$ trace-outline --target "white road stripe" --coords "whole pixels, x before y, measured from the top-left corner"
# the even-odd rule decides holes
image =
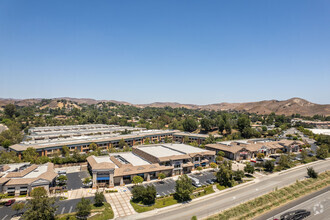
[[[73,206],[71,206],[68,213],[71,213]]]
[[[9,215],[6,215],[6,216],[2,218],[2,220],[7,219],[5,218]]]
[[[61,213],[62,215],[64,213],[65,207],[63,207]]]

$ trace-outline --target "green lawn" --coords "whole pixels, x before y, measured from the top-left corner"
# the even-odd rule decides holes
[[[98,214],[93,216],[93,217],[88,218],[88,219],[93,220],[103,220],[112,219],[114,218],[114,214],[112,209],[109,203],[104,203],[104,205],[100,207],[95,207],[93,204],[92,212],[96,212],[95,211],[103,209],[103,211]]]
[[[98,207],[92,205],[92,209],[91,212],[94,213],[99,213],[87,219],[96,220],[103,220],[112,219],[114,218],[114,214],[112,209],[109,203],[104,202],[103,204],[105,205]],[[57,219],[60,220],[66,220],[68,219],[73,220],[78,219],[75,217],[76,213],[67,213],[69,214],[57,215]]]
[[[220,189],[220,191],[225,189],[229,187],[222,186],[219,184],[216,185],[216,186],[219,191]]]
[[[162,208],[164,207],[173,205],[178,203],[179,202],[172,197],[174,196],[170,196],[166,197],[157,199],[156,200],[155,204],[150,206],[142,206],[142,204],[140,203],[135,203],[131,201],[131,203],[136,212],[140,213],[152,210],[156,208]]]
[[[191,199],[197,198],[203,196],[216,192],[213,190],[213,186],[211,185],[203,188],[199,188],[196,190],[201,192],[198,192],[196,195],[196,193],[192,195],[191,194]]]

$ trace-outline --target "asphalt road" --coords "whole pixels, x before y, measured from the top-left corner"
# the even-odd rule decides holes
[[[321,190],[308,195],[301,198],[293,201],[284,206],[280,207],[261,216],[255,219],[256,220],[261,220],[268,219],[266,220],[280,219],[280,216],[286,213],[286,212],[293,211],[300,209],[302,209],[307,210],[311,212],[311,215],[307,218],[305,219],[311,219],[324,220],[329,219],[330,211],[330,187],[328,187]]]
[[[154,220],[152,219],[162,220],[181,219],[179,220],[189,219],[193,216],[197,216],[198,219],[203,218],[218,213],[223,210],[237,205],[241,203],[269,192],[273,190],[277,187],[279,188],[294,183],[298,179],[302,179],[306,177],[306,167],[300,167],[302,168],[297,168],[280,173],[276,173],[272,175],[262,177],[260,180],[255,180],[256,182],[240,188],[231,190],[227,192],[213,195],[207,198],[196,201],[193,201],[187,204],[183,204],[178,207],[170,209],[150,211],[150,212],[132,216],[135,219],[147,219]],[[314,168],[318,172],[322,172],[330,169],[330,160],[325,160],[309,166]]]

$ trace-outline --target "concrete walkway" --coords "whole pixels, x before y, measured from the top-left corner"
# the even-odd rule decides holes
[[[105,194],[106,201],[110,204],[114,212],[114,218],[124,217],[127,216],[131,215],[136,214],[135,210],[134,209],[130,203],[130,200],[132,195],[128,189],[119,193],[109,193]]]

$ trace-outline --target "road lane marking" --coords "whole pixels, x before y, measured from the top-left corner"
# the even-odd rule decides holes
[[[71,213],[73,206],[71,206],[68,213]]]
[[[2,220],[7,219],[5,218],[9,215],[7,214],[6,216],[2,218]]]
[[[61,213],[62,215],[64,213],[65,207],[63,207]]]

